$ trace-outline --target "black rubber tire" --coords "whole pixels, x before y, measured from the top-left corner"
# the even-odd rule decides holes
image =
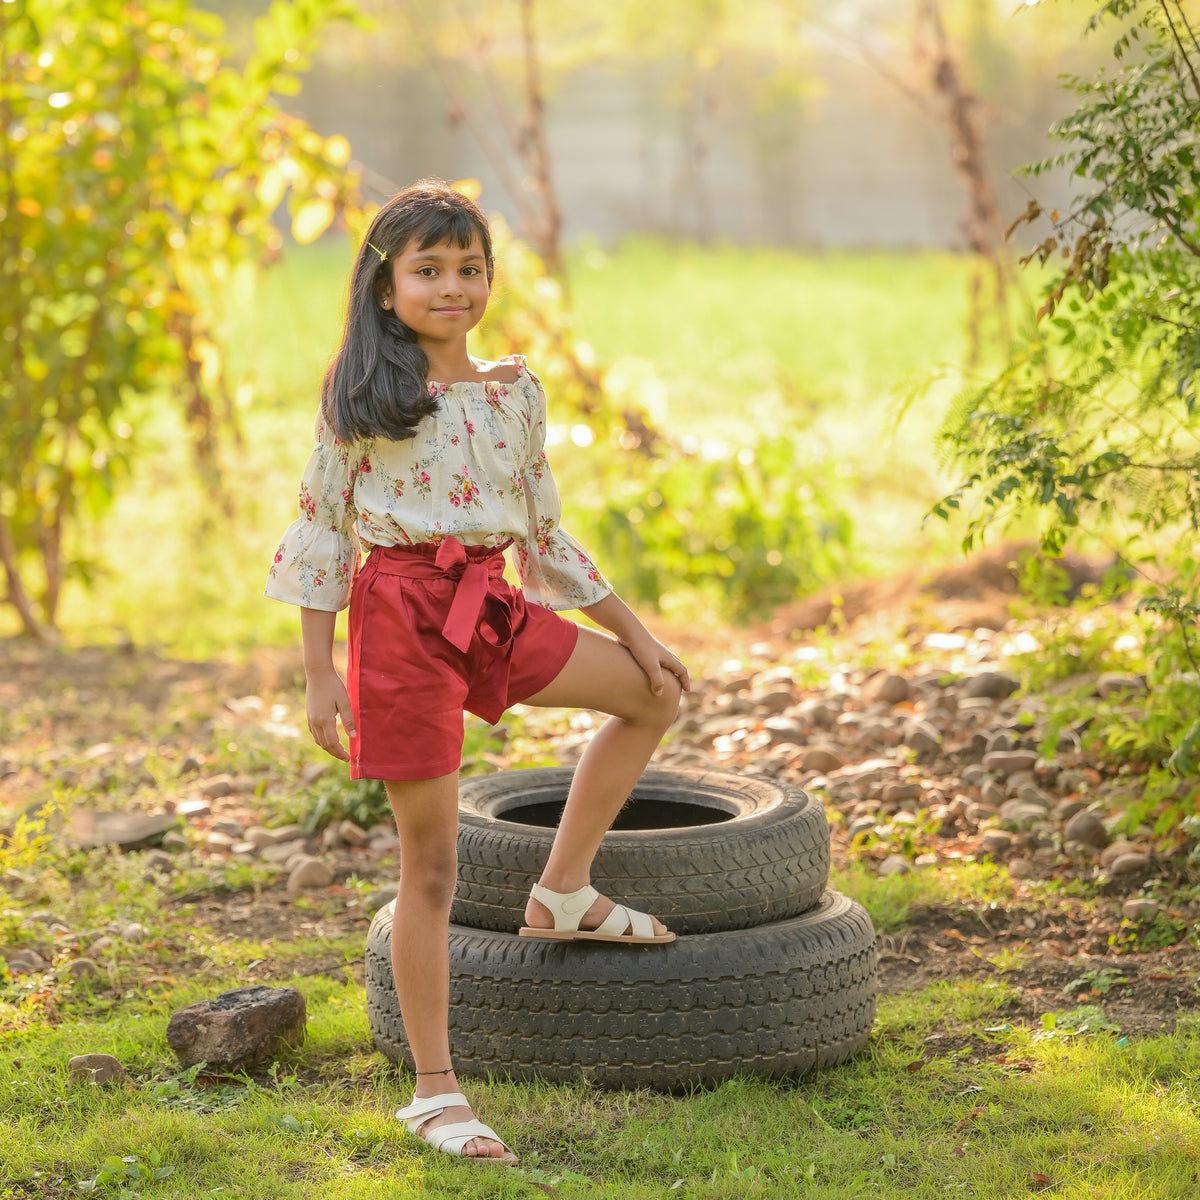
[[[592,866],[592,884],[616,901],[653,913],[678,935],[690,935],[748,928],[797,916],[816,904],[827,885],[830,859],[828,824],[823,806],[797,787],[727,773],[687,770],[647,769],[599,850]],[[524,907],[547,859],[555,829],[506,819],[504,814],[537,804],[562,806],[574,771],[569,767],[512,770],[464,780],[460,786],[458,886],[450,920],[469,928],[514,933],[524,922]],[[711,823],[663,828],[621,828],[622,823],[638,825],[642,811],[655,821],[673,805],[693,819],[712,811]]]
[[[712,1085],[735,1075],[787,1078],[846,1060],[865,1046],[874,1019],[876,952],[871,919],[862,907],[839,893],[826,891],[817,906],[802,916],[749,930],[682,937],[669,945],[642,948],[529,939],[450,926],[450,1039],[455,1067],[461,1076],[502,1076],[563,1082],[583,1077],[598,1087],[676,1090],[695,1084]],[[394,987],[390,953],[393,903],[377,913],[369,930],[365,966],[369,1024],[375,1046],[391,1060],[412,1066]]]

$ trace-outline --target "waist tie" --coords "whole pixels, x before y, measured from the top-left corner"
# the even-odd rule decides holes
[[[465,546],[451,535],[438,544],[427,542],[409,546],[375,546],[370,553],[367,563],[382,573],[417,579],[448,579],[456,581],[454,596],[441,632],[448,642],[465,654],[477,629],[485,642],[497,649],[504,649],[512,641],[512,615],[507,602],[489,594],[490,579],[503,577],[504,553],[511,540],[497,547]]]

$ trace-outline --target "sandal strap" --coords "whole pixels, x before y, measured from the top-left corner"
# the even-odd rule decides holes
[[[407,1106],[398,1110],[395,1114],[396,1118],[404,1122],[411,1132],[415,1133],[418,1127],[425,1121],[441,1114],[446,1108],[458,1106],[470,1107],[468,1100],[461,1092],[439,1094],[427,1097],[414,1096],[412,1102]]]
[[[532,897],[547,908],[554,917],[554,931],[578,931],[580,922],[600,894],[589,884],[571,893],[557,893],[535,882],[530,889]]]
[[[631,936],[639,938],[650,937],[654,934],[653,923],[648,914],[617,904],[595,932],[613,936],[623,936],[628,928]]]
[[[429,1130],[424,1138],[434,1149],[461,1156],[465,1144],[477,1137],[483,1137],[498,1142],[506,1149],[510,1148],[499,1138],[491,1127],[477,1119],[448,1124]]]

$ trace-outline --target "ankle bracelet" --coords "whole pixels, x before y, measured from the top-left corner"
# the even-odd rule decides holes
[[[454,1068],[453,1067],[438,1071],[429,1071],[423,1072],[419,1071],[415,1071],[414,1074],[419,1075],[445,1074],[454,1073]]]

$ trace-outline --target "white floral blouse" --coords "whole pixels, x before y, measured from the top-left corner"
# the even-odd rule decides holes
[[[527,599],[557,610],[596,604],[613,590],[583,548],[560,527],[560,501],[544,451],[547,411],[544,389],[521,355],[510,356],[518,374],[515,382],[481,381],[429,384],[430,394],[441,398],[437,412],[422,420],[414,437],[398,441],[380,437],[352,444],[340,442],[318,414],[316,442],[301,479],[298,517],[285,532],[269,571],[266,595],[304,607],[335,611],[347,606],[358,551],[354,533],[364,545],[403,545],[454,537],[465,545],[501,546],[512,539],[519,576]]]

